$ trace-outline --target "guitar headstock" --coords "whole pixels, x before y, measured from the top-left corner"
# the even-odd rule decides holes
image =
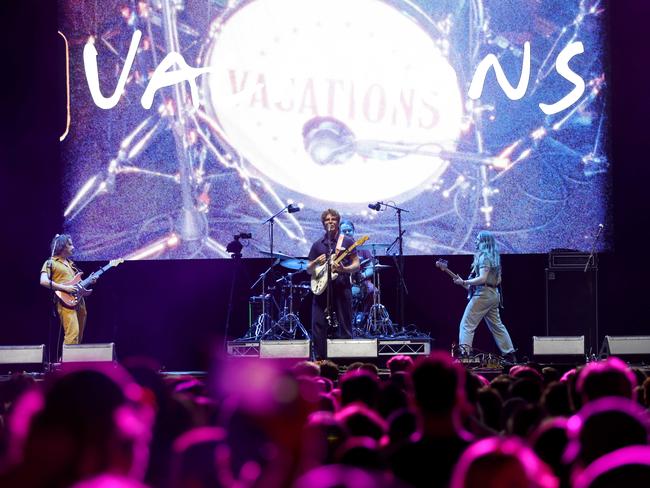
[[[115,267],[124,262],[124,258],[117,258],[109,261],[109,264],[111,267]]]
[[[356,243],[357,246],[364,244],[369,238],[370,237],[366,235],[366,236],[361,237]]]
[[[448,269],[448,261],[443,259],[438,259],[435,264],[436,266],[437,267],[444,271],[444,270]]]

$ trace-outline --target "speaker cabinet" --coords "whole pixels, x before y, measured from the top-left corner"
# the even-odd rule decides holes
[[[627,360],[636,361],[645,361],[650,359],[650,336],[605,336],[601,351],[609,355],[617,356]]]
[[[585,272],[581,269],[566,269],[546,268],[546,336],[585,336],[585,353],[594,354],[598,352],[598,313],[597,290],[597,269],[591,268]]]
[[[62,352],[62,362],[88,362],[111,361],[115,360],[115,356],[114,343],[100,343],[98,344],[86,344],[70,345],[64,344]]]
[[[375,339],[327,339],[327,354],[328,358],[354,358],[371,357],[376,358],[378,355],[378,341]]]
[[[21,345],[19,346],[0,346],[0,371],[4,373],[6,372],[25,371],[32,371],[41,370],[44,361],[45,353],[45,345]]]
[[[536,356],[584,356],[585,352],[585,340],[584,336],[567,336],[547,337],[533,336],[533,354]]]

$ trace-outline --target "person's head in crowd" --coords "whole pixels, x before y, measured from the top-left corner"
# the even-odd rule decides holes
[[[411,371],[412,390],[414,402],[420,413],[424,415],[441,415],[446,416],[451,414],[465,403],[465,369],[455,363],[449,355],[441,352],[434,352],[430,356],[417,360]]]
[[[512,419],[518,411],[526,406],[528,402],[518,397],[507,399],[503,404],[501,411],[501,423],[504,431],[508,432],[512,431]]]
[[[541,407],[536,404],[527,404],[515,410],[512,415],[508,420],[506,426],[506,431],[508,434],[517,436],[523,439],[525,439],[534,431],[544,418],[544,413]]]
[[[514,438],[491,437],[477,441],[464,452],[454,469],[449,488],[557,488],[558,480],[548,467],[538,458],[532,450],[521,441]]]
[[[477,396],[477,403],[480,419],[483,423],[485,425],[496,432],[500,432],[503,428],[501,422],[502,400],[498,392],[492,387],[487,386],[479,389]]]
[[[543,379],[544,385],[548,385],[552,382],[556,382],[560,381],[561,377],[559,370],[554,367],[547,366],[542,368],[541,372]]]
[[[301,452],[301,467],[303,472],[321,465],[330,464],[336,462],[336,453],[348,437],[348,434],[344,426],[336,418],[333,412],[318,411],[311,414],[306,422],[302,433]]]
[[[358,361],[352,363],[347,367],[346,372],[351,372],[361,368],[361,367],[365,363]]]
[[[563,454],[568,444],[568,419],[559,417],[547,420],[541,423],[531,436],[529,443],[539,458],[551,468],[559,479],[568,481],[568,471],[567,466],[562,460]]]
[[[561,416],[566,417],[573,415],[567,382],[558,382],[552,382],[547,385],[542,395],[541,404],[548,416],[553,417]]]
[[[337,403],[334,397],[331,393],[320,393],[319,396],[318,402],[316,407],[316,411],[332,412],[333,413],[337,411]]]
[[[564,461],[579,469],[587,466],[600,457],[619,448],[635,445],[648,445],[650,431],[647,414],[643,408],[630,399],[613,396],[590,401],[576,414],[568,420],[568,430],[569,444],[564,454]]]
[[[411,356],[405,355],[395,355],[387,361],[386,365],[390,372],[391,376],[398,372],[403,372],[408,371],[413,364],[413,360]]]
[[[350,436],[357,437],[369,437],[380,442],[387,431],[387,424],[385,420],[381,418],[379,414],[365,405],[357,403],[345,407],[335,414],[335,418],[343,425]]]
[[[465,396],[468,402],[472,405],[476,405],[478,396],[478,391],[486,384],[483,378],[473,372],[466,370],[465,385]]]
[[[413,411],[407,408],[402,408],[392,413],[387,419],[388,427],[388,440],[391,445],[396,445],[408,440],[417,430],[417,419]]]
[[[379,377],[379,369],[375,364],[369,363],[364,363],[357,369],[368,372],[374,375],[374,376]]]
[[[542,383],[537,379],[529,377],[522,377],[515,380],[509,387],[509,398],[521,398],[530,404],[537,404],[541,398],[542,392]]]
[[[310,361],[302,361],[297,363],[293,366],[293,370],[296,376],[306,376],[315,377],[320,376],[320,366],[318,363]]]
[[[630,370],[634,375],[636,379],[635,385],[642,385],[647,377],[648,377],[644,371],[641,368],[637,367],[630,367]]]
[[[69,486],[80,480],[108,473],[143,479],[147,465],[154,412],[150,397],[143,396],[143,391],[122,368],[112,364],[69,364],[46,379],[41,398],[33,397],[32,401],[39,404],[34,415],[24,425],[27,430],[22,451],[22,458],[16,468],[15,474],[19,478],[28,479],[37,486],[36,479],[47,480],[54,486]],[[24,404],[21,408],[30,409],[34,406]],[[17,412],[16,421],[20,421],[21,412]],[[24,485],[28,487],[31,483],[25,480]]]
[[[580,395],[577,389],[577,383],[580,372],[584,366],[579,366],[579,367],[570,369],[563,374],[560,381],[566,384],[568,390],[570,403],[572,411],[577,412],[582,406],[582,400]]]
[[[643,404],[646,408],[650,408],[650,378],[647,378],[644,382],[642,386],[643,392],[643,397],[644,401]]]
[[[611,357],[604,361],[588,363],[579,373],[576,387],[583,403],[600,398],[611,396],[621,396],[629,399],[633,398],[633,391],[636,384],[636,378],[631,371],[623,361],[615,357]]]
[[[514,382],[514,378],[504,374],[503,374],[496,377],[490,382],[490,386],[496,390],[502,398],[505,403],[509,398],[509,391],[510,385]]]
[[[370,471],[379,470],[384,467],[379,448],[378,440],[368,437],[353,436],[348,438],[338,450],[337,455],[337,460],[339,464],[358,467]]]
[[[523,378],[527,378],[543,383],[543,377],[542,373],[530,365],[514,365],[510,370],[509,375],[514,378],[519,379]]]
[[[396,386],[404,391],[408,391],[410,386],[409,379],[409,373],[401,371],[399,371],[390,375],[388,382]]]
[[[377,410],[383,418],[388,418],[393,411],[408,407],[408,396],[405,391],[393,382],[384,382],[380,384],[377,405]]]
[[[341,406],[346,406],[354,402],[361,402],[375,409],[379,391],[379,381],[377,377],[371,373],[359,368],[354,370],[346,372],[340,379],[341,401]]]
[[[339,369],[337,364],[330,360],[322,360],[318,362],[320,369],[320,375],[332,381],[333,385],[337,385],[339,378]]]
[[[179,436],[174,442],[171,463],[169,486],[176,487],[208,488],[213,487],[217,488],[225,485],[219,479],[216,459],[218,446],[225,446],[226,431],[219,427],[204,427],[193,428]]]
[[[650,486],[650,446],[632,446],[619,449],[603,456],[595,461],[575,477],[573,485],[576,488],[642,487]]]

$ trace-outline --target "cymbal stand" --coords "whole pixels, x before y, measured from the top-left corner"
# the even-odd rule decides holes
[[[294,288],[293,283],[293,275],[301,271],[298,271],[293,273],[289,273],[280,280],[283,281],[283,291],[287,286],[289,290],[287,297],[283,295],[283,311],[281,316],[275,324],[280,331],[279,335],[281,335],[285,332],[288,333],[290,339],[295,339],[297,330],[299,329],[305,339],[311,338],[300,320],[297,314],[293,312],[293,292]]]
[[[250,324],[249,329],[243,339],[259,339],[268,333],[273,327],[271,314],[272,310],[270,302],[271,296],[267,294],[266,281],[266,276],[280,261],[280,259],[275,259],[271,265],[262,273],[260,275],[256,281],[250,288],[252,291],[261,281],[262,287],[262,293],[261,297],[262,305],[262,312],[258,317],[255,322]]]
[[[373,301],[373,305],[371,306],[366,324],[367,336],[390,336],[394,335],[394,328],[388,312],[385,306],[381,302],[381,295],[380,273],[373,269],[373,284],[374,288]],[[372,267],[374,268],[376,261],[376,251],[373,247]]]

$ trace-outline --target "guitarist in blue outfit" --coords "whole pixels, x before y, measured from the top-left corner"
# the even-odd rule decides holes
[[[501,320],[499,311],[500,299],[500,293],[498,288],[501,282],[501,265],[500,256],[496,242],[492,233],[484,230],[479,232],[475,239],[476,250],[472,264],[470,279],[464,280],[458,276],[454,279],[454,283],[470,289],[470,297],[460,324],[459,343],[462,353],[467,353],[471,351],[475,330],[482,319],[484,319],[497,345],[505,359],[512,363],[516,362],[515,357],[515,350],[509,334]]]
[[[320,281],[319,291],[325,286],[324,292],[314,292],[312,304],[312,334],[313,354],[316,360],[324,359],[326,355],[326,342],[328,330],[339,338],[352,338],[352,299],[350,279],[349,275],[359,270],[359,259],[356,252],[352,252],[339,262],[336,258],[354,245],[354,240],[340,233],[339,229],[341,218],[339,212],[333,209],[326,209],[321,216],[321,220],[325,233],[321,238],[313,243],[308,257],[309,261],[307,271],[312,277],[312,291],[315,279]]]

